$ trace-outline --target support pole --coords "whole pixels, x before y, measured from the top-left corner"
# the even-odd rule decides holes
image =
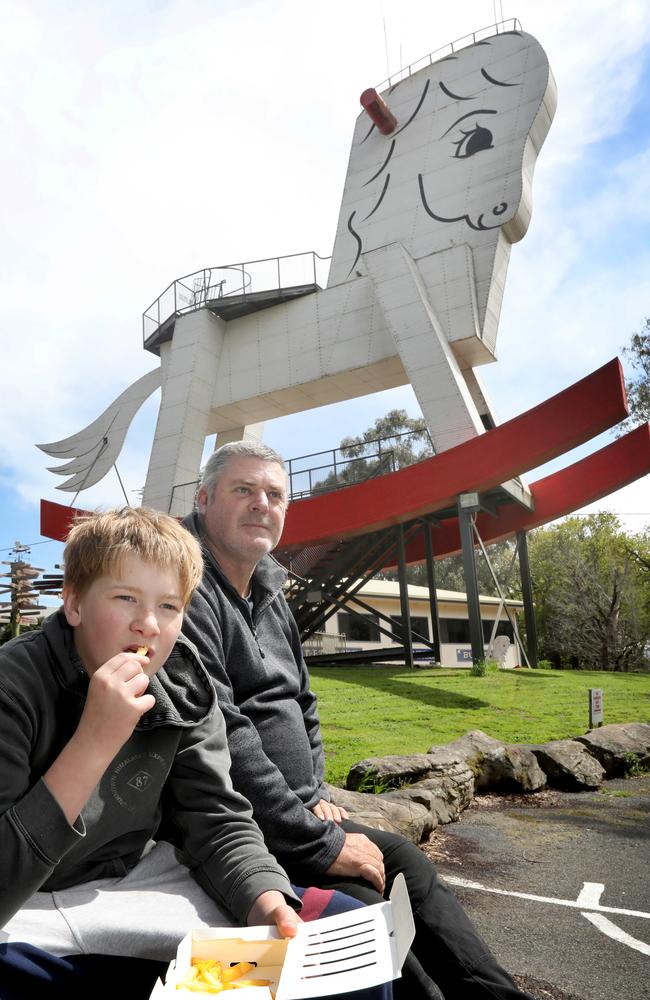
[[[526,631],[526,640],[528,661],[532,667],[538,667],[538,647],[533,595],[526,532],[521,531],[516,534],[524,611]]]
[[[458,497],[458,513],[463,565],[468,609],[472,659],[474,663],[484,658],[484,648],[477,575],[476,570],[474,544],[472,524],[472,516],[478,505],[473,508],[463,506],[463,496],[472,497],[472,493]]]
[[[411,629],[408,587],[406,576],[406,559],[405,548],[404,527],[400,524],[395,528],[398,563],[398,577],[399,583],[403,642],[405,653],[405,665],[414,668],[413,647]]]
[[[437,663],[441,664],[440,627],[435,576],[435,564],[433,554],[433,547],[431,535],[431,525],[425,521],[423,527],[425,545],[427,578],[429,596],[431,627],[432,632],[431,637],[434,647],[434,656]]]

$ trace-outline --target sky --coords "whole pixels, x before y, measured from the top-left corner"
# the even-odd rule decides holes
[[[496,21],[515,17],[546,49],[558,89],[558,110],[534,171],[532,220],[527,236],[512,248],[498,335],[498,362],[480,370],[500,420],[518,415],[617,356],[650,314],[650,7],[645,0],[460,0],[452,5],[416,0],[334,0],[323,6],[303,0],[145,0],[140,1],[0,0],[3,29],[0,38],[3,207],[0,226],[0,559],[6,559],[14,542],[33,543],[31,562],[48,569],[61,560],[62,546],[40,537],[39,502],[42,497],[69,504],[74,496],[55,489],[62,480],[46,469],[55,463],[34,446],[64,438],[90,423],[125,388],[159,362],[142,348],[141,314],[171,281],[198,268],[312,250],[330,256],[360,93],[433,50]],[[288,458],[337,446],[343,436],[361,432],[392,407],[420,414],[413,392],[405,387],[266,423],[264,439]],[[137,414],[116,467],[130,503],[138,503],[147,468],[158,405],[158,393]],[[650,524],[650,490],[647,478],[589,508],[616,511],[631,532]],[[86,509],[125,501],[115,471],[76,501]],[[526,477],[529,483],[613,440],[610,432]]]

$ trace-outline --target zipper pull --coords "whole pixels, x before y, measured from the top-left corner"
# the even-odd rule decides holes
[[[251,625],[252,633],[258,647],[258,650],[262,659],[266,658],[264,652],[261,647],[261,646],[257,637],[257,630],[255,625]]]

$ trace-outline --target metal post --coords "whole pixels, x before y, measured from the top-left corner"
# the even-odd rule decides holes
[[[472,660],[476,662],[484,658],[484,646],[475,558],[474,543],[472,525],[472,510],[461,507],[461,499],[459,496],[458,505],[458,512],[464,574],[468,609]]]
[[[406,562],[404,528],[401,524],[395,528],[396,538],[396,546],[398,561],[398,578],[399,582],[403,643],[405,651],[405,664],[413,669],[414,663],[412,637],[411,630],[408,585],[406,577]]]
[[[13,639],[20,635],[20,610],[19,605],[20,599],[19,590],[18,569],[16,563],[11,563],[11,592],[10,629],[10,634]]]
[[[441,663],[440,627],[436,587],[435,574],[435,565],[433,555],[433,547],[431,535],[431,526],[428,522],[424,522],[423,528],[425,544],[427,579],[429,591],[429,598],[431,621],[431,639],[434,645],[434,654],[436,662]]]
[[[523,600],[527,642],[527,654],[529,663],[533,667],[538,667],[538,646],[532,584],[530,571],[526,532],[520,531],[516,535]]]

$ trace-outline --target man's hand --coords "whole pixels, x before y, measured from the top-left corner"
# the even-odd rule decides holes
[[[279,933],[284,937],[292,937],[296,935],[298,925],[301,921],[299,916],[286,902],[285,898],[281,892],[274,890],[269,890],[257,897],[247,916],[247,922],[248,926],[269,925],[275,925]]]
[[[372,884],[382,895],[385,887],[385,876],[383,856],[379,848],[363,834],[347,833],[345,843],[337,858],[327,871],[327,874],[338,875],[350,875],[363,878]]]
[[[336,806],[335,804],[324,799],[321,799],[312,809],[313,814],[323,821],[330,820],[339,823],[344,819],[349,818],[347,812],[344,808]]]

